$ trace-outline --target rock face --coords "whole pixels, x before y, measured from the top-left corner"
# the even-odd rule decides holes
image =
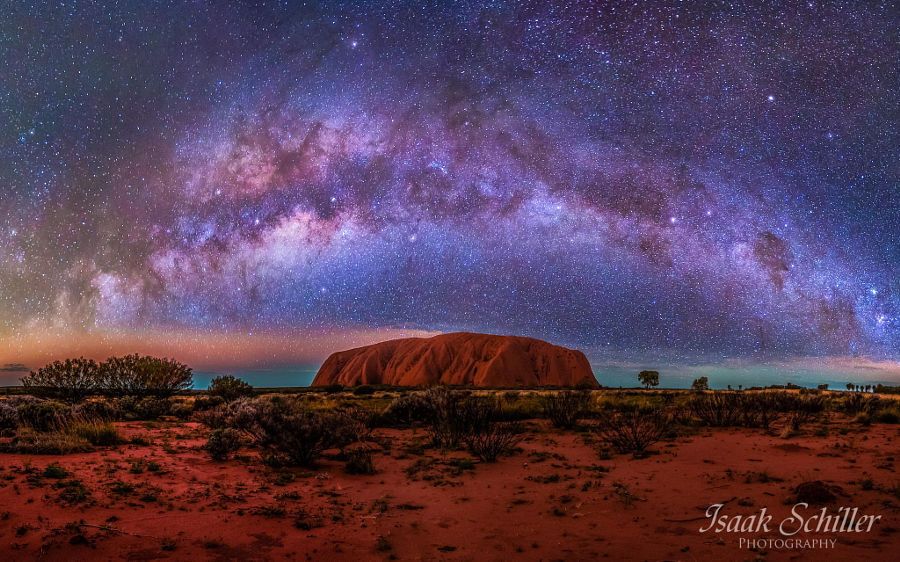
[[[419,386],[437,384],[507,387],[550,385],[561,386],[598,386],[587,359],[582,352],[558,346],[534,338],[467,333],[450,333],[427,338],[396,339],[332,354],[321,367],[313,381],[312,386],[378,384],[405,386]]]

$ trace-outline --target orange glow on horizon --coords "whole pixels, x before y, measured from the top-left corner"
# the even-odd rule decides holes
[[[290,334],[267,332],[239,333],[232,332],[206,333],[171,331],[159,331],[136,333],[116,333],[100,332],[72,333],[34,330],[26,337],[5,339],[0,347],[0,364],[23,364],[31,370],[55,360],[81,356],[101,360],[110,356],[135,353],[174,358],[196,369],[221,369],[289,364],[319,364],[331,353],[390,339],[406,337],[426,337],[440,333],[431,331],[394,329],[348,329],[307,333],[294,333]]]

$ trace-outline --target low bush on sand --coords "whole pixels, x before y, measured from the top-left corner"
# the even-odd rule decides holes
[[[213,429],[232,429],[239,432],[262,450],[264,460],[271,465],[293,465],[310,466],[328,449],[344,449],[351,444],[367,440],[369,429],[363,412],[347,408],[332,410],[317,410],[292,397],[276,396],[263,399],[240,399],[211,410],[198,413],[196,418]]]
[[[471,396],[463,403],[464,416],[466,420],[463,439],[470,453],[474,455],[484,462],[495,462],[500,455],[509,453],[521,439],[521,428],[519,423],[500,421],[503,416],[500,401],[492,396]]]
[[[21,428],[10,442],[0,445],[0,452],[27,454],[60,455],[92,451],[92,445],[83,438],[64,431],[39,432],[28,428]]]
[[[560,391],[541,395],[540,401],[544,415],[549,419],[556,428],[570,429],[576,426],[579,420],[587,415],[591,400],[590,392],[583,391]]]
[[[239,431],[229,428],[220,428],[212,430],[206,443],[205,448],[214,460],[225,460],[240,449],[241,445],[241,435]]]
[[[596,433],[602,442],[612,447],[621,453],[631,453],[637,456],[644,454],[648,447],[656,443],[669,433],[672,422],[671,416],[662,408],[634,408],[613,412],[606,412],[599,418],[596,428]]]
[[[117,428],[110,422],[97,419],[88,419],[80,418],[74,420],[67,425],[64,431],[76,437],[83,439],[92,445],[97,446],[114,446],[120,444],[123,440]]]

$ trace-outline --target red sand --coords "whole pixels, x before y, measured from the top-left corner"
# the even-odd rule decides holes
[[[595,446],[584,441],[590,435],[552,430],[535,422],[521,452],[492,464],[477,463],[470,469],[452,467],[453,460],[470,458],[462,451],[444,455],[434,450],[404,452],[426,437],[421,431],[378,430],[377,434],[393,447],[376,455],[376,476],[345,475],[340,462],[325,461],[312,471],[294,470],[295,481],[276,483],[276,472],[263,466],[251,449],[239,460],[213,462],[199,449],[205,430],[193,423],[121,424],[128,436],[142,435],[152,443],[61,457],[0,455],[0,546],[0,559],[93,560],[267,560],[271,559],[324,560],[579,560],[601,558],[613,560],[753,560],[759,553],[737,548],[737,535],[698,533],[707,505],[728,500],[728,512],[751,514],[764,506],[779,519],[789,511],[793,487],[804,481],[821,480],[844,490],[837,503],[883,516],[869,535],[818,535],[838,538],[835,550],[767,551],[768,560],[892,560],[900,553],[898,499],[885,488],[898,484],[895,468],[897,426],[881,425],[863,428],[832,421],[828,436],[784,439],[745,429],[707,430],[654,447],[658,453],[642,460],[620,455],[601,461]],[[62,506],[53,479],[33,477],[55,460],[91,490],[92,503]],[[164,472],[130,473],[131,462],[157,461]],[[77,521],[99,526],[108,525],[123,532],[81,527],[81,534],[65,525]],[[110,488],[118,480],[135,488],[123,496]],[[293,524],[299,512],[312,529],[299,529]],[[873,481],[873,489],[862,489],[865,477]],[[849,427],[847,435],[839,435],[838,427]]]
[[[587,359],[582,352],[550,344],[533,338],[467,333],[449,333],[427,338],[412,338],[392,340],[332,354],[321,367],[313,382],[313,386],[376,384],[385,384],[403,386],[424,386],[436,384],[485,386],[489,387],[558,386],[598,386]]]

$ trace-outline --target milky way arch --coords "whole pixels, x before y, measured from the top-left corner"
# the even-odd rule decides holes
[[[165,6],[47,8],[19,6],[3,17],[2,53],[13,71],[2,78],[4,122],[0,248],[0,337],[12,340],[43,325],[73,331],[307,331],[350,327],[493,331],[534,335],[607,353],[754,358],[859,354],[897,359],[900,197],[897,188],[897,12],[888,6],[817,3],[791,8],[626,6],[591,3],[349,3],[315,7],[173,4]]]

